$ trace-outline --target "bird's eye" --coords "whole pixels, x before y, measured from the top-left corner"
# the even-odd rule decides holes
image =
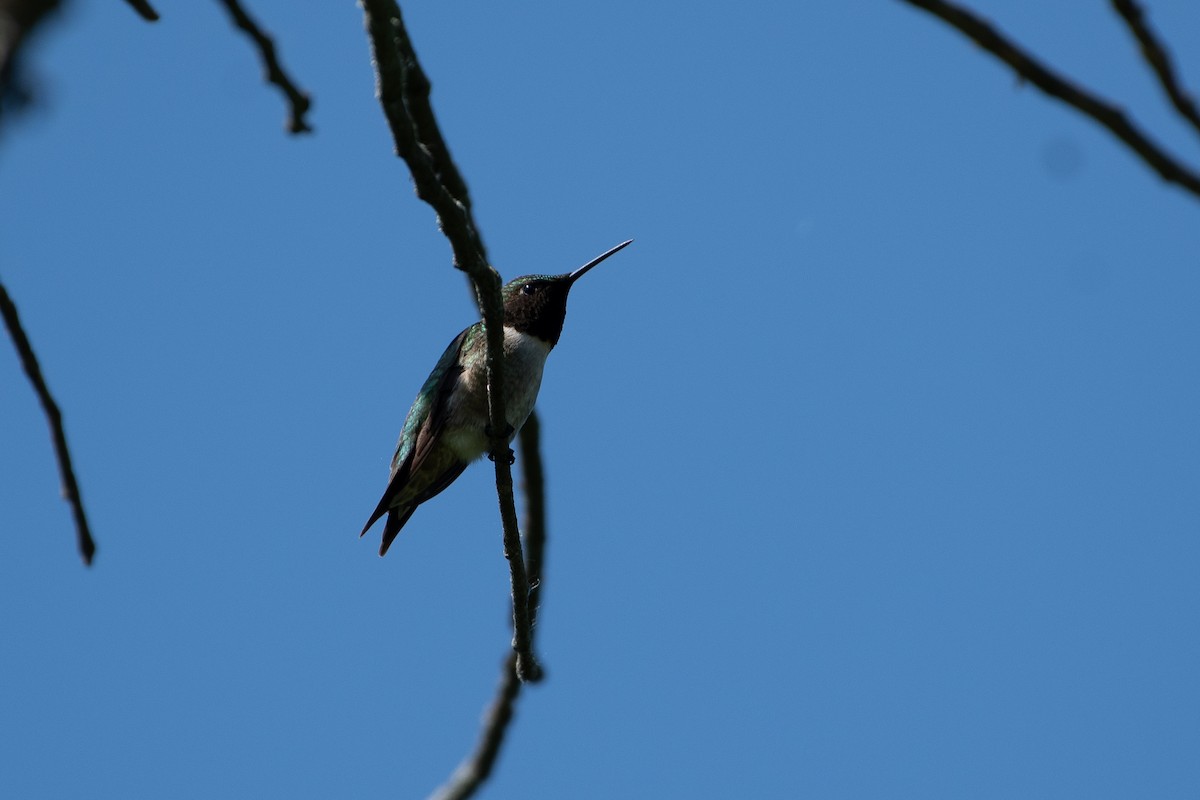
[[[527,283],[523,285],[521,290],[523,294],[530,295],[534,294],[537,290],[538,287],[532,283]]]

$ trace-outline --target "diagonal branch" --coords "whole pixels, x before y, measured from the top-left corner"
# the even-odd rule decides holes
[[[521,683],[516,673],[516,654],[511,652],[504,663],[496,696],[486,714],[479,740],[474,751],[463,760],[447,782],[432,795],[430,800],[466,800],[487,780],[493,768],[521,691]],[[526,501],[525,516],[526,559],[531,585],[529,600],[531,624],[535,623],[538,606],[538,595],[541,583],[541,567],[546,537],[544,475],[540,453],[540,431],[538,417],[534,411],[522,428],[520,435],[521,462],[523,469],[523,487]]]
[[[248,35],[255,43],[260,53],[266,73],[265,77],[268,82],[279,87],[289,102],[289,116],[287,122],[287,130],[294,134],[312,131],[304,117],[312,104],[308,94],[298,89],[280,65],[272,38],[263,32],[256,22],[248,15],[242,7],[239,0],[220,0],[231,16],[236,26]]]
[[[1200,133],[1200,115],[1192,99],[1183,88],[1176,76],[1172,62],[1164,47],[1145,21],[1142,9],[1134,0],[1112,0],[1113,7],[1125,22],[1139,43],[1144,58],[1154,71],[1162,87],[1179,114],[1186,120]]]
[[[127,0],[127,2],[146,22],[157,22],[160,18],[155,9],[145,0]]]
[[[256,21],[248,15],[239,0],[219,0],[230,15],[235,25],[252,39],[259,51],[264,66],[266,82],[277,86],[287,99],[289,106],[289,115],[287,121],[287,130],[294,134],[312,132],[311,128],[304,118],[311,106],[311,97],[298,88],[280,64],[273,39],[263,31]],[[147,0],[126,0],[144,20],[152,22],[159,20],[159,15]]]
[[[484,717],[483,726],[475,751],[468,755],[453,772],[448,781],[431,795],[429,800],[465,800],[473,795],[490,776],[509,724],[513,718],[515,705],[521,689],[521,682],[515,672],[516,654],[511,652],[504,660],[496,696]]]
[[[472,281],[486,331],[491,459],[495,462],[497,491],[503,525],[505,554],[509,562],[512,591],[516,671],[521,680],[536,681],[542,675],[532,650],[528,601],[529,587],[513,498],[510,449],[503,394],[498,388],[504,385],[503,340],[503,312],[500,275],[490,266],[462,182],[446,148],[429,103],[429,83],[419,65],[395,0],[361,0],[375,68],[378,96],[393,135],[396,151],[409,167],[419,197],[435,209],[440,227],[451,244],[455,266],[466,273]]]
[[[61,478],[63,496],[71,506],[76,527],[78,546],[85,564],[90,566],[96,549],[83,507],[78,484],[76,480],[60,411],[49,390],[41,371],[39,363],[21,324],[17,310],[4,286],[0,283],[0,311],[26,373],[41,403],[50,426]]]
[[[934,15],[955,28],[1012,68],[1022,78],[1032,83],[1047,94],[1068,104],[1105,127],[1149,165],[1165,180],[1178,185],[1200,198],[1200,175],[1170,156],[1129,120],[1120,109],[1060,77],[993,28],[989,23],[963,8],[942,0],[900,0]]]
[[[403,61],[404,79],[403,101],[417,133],[417,137],[441,183],[449,194],[465,207],[467,216],[471,217],[469,193],[467,186],[451,157],[433,112],[430,100],[432,85],[416,56],[415,50],[396,7],[396,24],[392,31],[398,52]],[[479,243],[479,249],[483,253],[483,245]]]

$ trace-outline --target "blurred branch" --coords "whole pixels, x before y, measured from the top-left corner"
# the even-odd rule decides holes
[[[509,724],[514,714],[514,708],[521,689],[521,682],[516,673],[516,653],[510,653],[504,662],[496,696],[486,714],[479,740],[474,751],[463,760],[447,782],[431,796],[431,800],[466,800],[487,780],[493,768]],[[527,568],[531,583],[529,598],[531,625],[535,624],[541,583],[541,568],[546,538],[544,476],[540,452],[540,427],[536,412],[531,413],[520,434],[520,445],[525,501],[525,536]]]
[[[1155,73],[1166,94],[1178,112],[1182,116],[1200,133],[1200,115],[1192,99],[1182,88],[1166,50],[1145,21],[1142,10],[1134,0],[1112,0],[1113,7],[1125,22],[1139,43],[1144,58]]]
[[[85,564],[90,565],[96,549],[84,510],[67,443],[61,413],[46,384],[37,359],[21,324],[17,310],[4,286],[0,283],[0,311],[29,380],[41,402],[45,414],[50,425],[62,483],[62,494],[71,506],[76,526],[78,546]]]
[[[145,0],[127,0],[127,2],[145,21],[152,22],[157,22],[160,18],[155,9]]]
[[[25,42],[37,26],[53,11],[58,7],[58,0],[0,0],[0,114],[6,105],[23,106],[29,101],[29,93],[17,77],[19,73],[19,55]]]
[[[508,445],[509,427],[505,413],[503,393],[498,389],[504,385],[503,339],[503,311],[500,276],[488,263],[485,249],[472,215],[465,185],[449,154],[429,102],[430,84],[419,63],[395,0],[361,0],[376,76],[377,94],[391,130],[397,154],[405,161],[413,177],[417,195],[435,210],[440,228],[451,244],[455,266],[471,278],[487,336],[487,358],[491,459],[495,462],[497,491],[503,525],[505,555],[509,562],[512,591],[516,673],[523,681],[538,681],[541,671],[532,652],[531,622],[528,603],[529,587],[514,503],[511,472],[512,452]]]
[[[294,134],[312,131],[304,117],[312,104],[308,94],[298,89],[279,63],[273,41],[244,10],[238,0],[220,0],[231,16],[236,26],[248,35],[255,43],[260,53],[266,74],[264,79],[278,87],[286,97],[289,103],[288,131]]]
[[[1013,69],[1020,78],[1027,80],[1049,95],[1075,108],[1105,127],[1149,165],[1165,180],[1178,185],[1200,198],[1200,175],[1170,156],[1132,123],[1120,109],[1060,77],[1000,33],[987,22],[964,8],[942,0],[900,0],[937,17],[958,30]]]

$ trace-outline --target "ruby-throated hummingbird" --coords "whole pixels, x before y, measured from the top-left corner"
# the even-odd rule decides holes
[[[417,506],[440,493],[490,447],[486,359],[486,335],[481,321],[463,330],[448,346],[412,404],[402,428],[386,490],[360,535],[364,535],[376,521],[387,514],[379,555],[383,556]],[[530,414],[538,393],[547,356],[559,340],[565,317],[568,293],[576,280],[595,266],[631,243],[628,239],[572,272],[559,275],[529,275],[514,279],[502,287],[504,314],[504,402],[510,442]]]

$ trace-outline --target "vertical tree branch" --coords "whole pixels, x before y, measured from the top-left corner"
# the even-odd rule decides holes
[[[516,673],[523,680],[537,680],[541,671],[532,652],[528,598],[528,583],[512,492],[510,433],[504,407],[503,316],[500,275],[489,265],[482,241],[472,215],[465,186],[449,154],[429,103],[429,82],[419,64],[395,0],[361,0],[365,22],[372,49],[378,97],[390,127],[397,153],[409,167],[419,197],[435,209],[441,230],[450,242],[456,267],[466,273],[472,281],[486,332],[491,458],[495,463],[497,492],[504,532],[505,553],[509,563],[512,588]]]
[[[1176,184],[1200,198],[1200,174],[1188,168],[1168,154],[1130,121],[1119,108],[1057,75],[995,29],[990,24],[967,9],[943,0],[901,0],[938,18],[955,28],[1014,70],[1019,77],[1028,81],[1047,94],[1075,108],[1107,129],[1156,171],[1164,180]]]
[[[78,546],[85,565],[90,565],[96,549],[81,499],[79,487],[74,472],[60,411],[50,392],[42,374],[40,366],[21,324],[17,310],[4,286],[0,283],[0,311],[29,380],[39,398],[50,426],[61,477],[63,496],[71,506],[76,527]]]
[[[535,631],[543,579],[542,570],[547,535],[544,467],[540,453],[540,420],[535,410],[530,414],[519,435],[522,469],[522,485],[525,502],[525,530],[526,562],[530,585],[528,603],[530,611],[531,636]]]
[[[430,800],[466,800],[488,779],[496,761],[521,690],[521,682],[516,673],[516,653],[510,653],[504,660],[496,696],[486,714],[476,748],[459,765],[446,783],[431,796]],[[541,568],[546,537],[544,475],[540,453],[540,425],[535,411],[521,429],[520,446],[525,502],[525,553],[531,588],[529,598],[531,625],[535,625],[541,584]]]

